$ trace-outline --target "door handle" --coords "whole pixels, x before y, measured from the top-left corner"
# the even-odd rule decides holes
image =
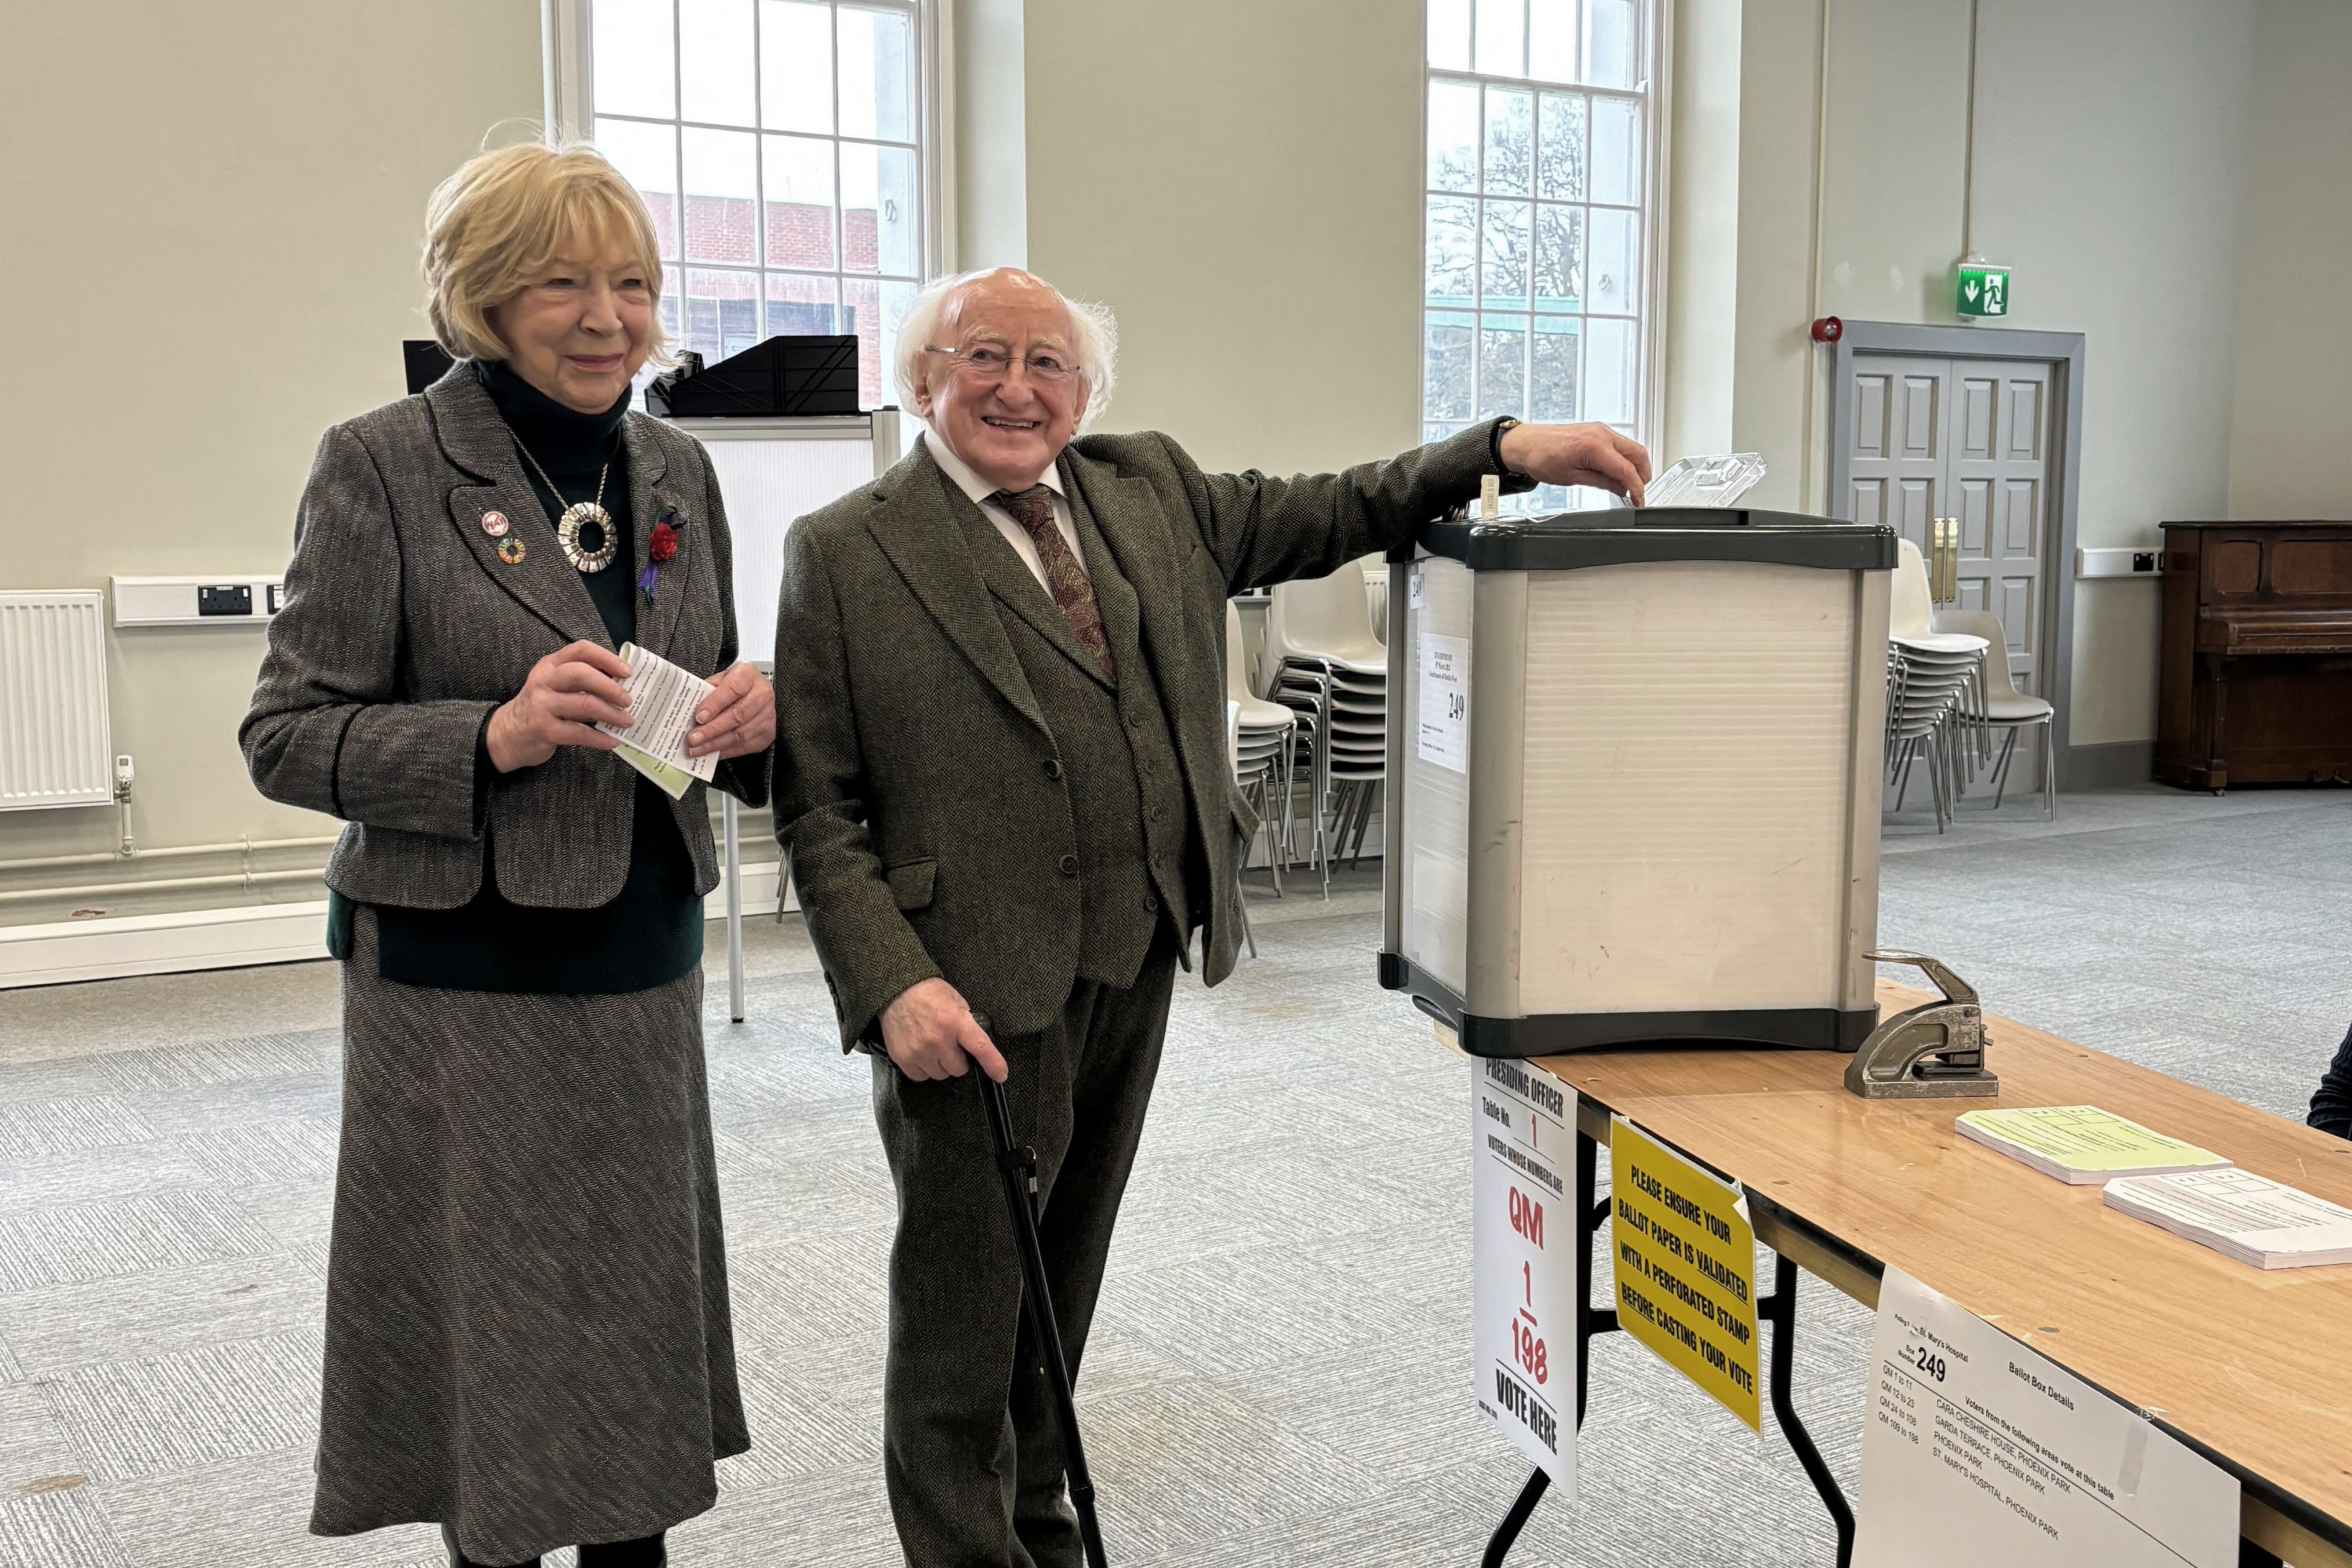
[[[1958,597],[1958,563],[1959,520],[1956,517],[1937,517],[1933,519],[1931,570],[1931,600],[1939,603],[1954,602]]]

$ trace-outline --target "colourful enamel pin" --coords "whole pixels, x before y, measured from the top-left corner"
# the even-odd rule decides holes
[[[501,539],[497,548],[497,553],[503,561],[509,565],[519,565],[524,560],[527,551],[524,542],[519,538],[508,537]]]

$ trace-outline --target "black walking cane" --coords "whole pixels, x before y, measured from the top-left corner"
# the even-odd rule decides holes
[[[1022,1272],[1024,1317],[1048,1377],[1064,1449],[1069,1493],[1077,1516],[1084,1552],[1090,1568],[1108,1568],[1095,1504],[1094,1490],[1085,1458],[1069,1375],[1050,1297],[1038,1228],[1038,1159],[1034,1146],[1016,1145],[1004,1088],[974,1061],[973,1070],[982,1092]],[[975,1019],[984,1031],[989,1028],[985,1020]]]

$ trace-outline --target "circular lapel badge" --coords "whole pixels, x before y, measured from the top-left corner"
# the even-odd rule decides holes
[[[517,538],[509,537],[501,540],[497,549],[499,557],[509,565],[520,565],[525,558],[527,551],[523,541]]]
[[[502,538],[509,533],[509,522],[504,513],[496,509],[484,513],[480,520],[480,526],[485,533],[494,538]]]

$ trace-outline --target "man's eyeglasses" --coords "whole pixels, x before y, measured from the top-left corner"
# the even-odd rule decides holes
[[[948,357],[957,371],[982,382],[999,382],[1008,378],[1014,357],[1001,348],[982,345],[963,351],[928,345],[922,352]],[[1030,382],[1058,386],[1078,372],[1062,355],[1040,350],[1027,355],[1021,361]]]

